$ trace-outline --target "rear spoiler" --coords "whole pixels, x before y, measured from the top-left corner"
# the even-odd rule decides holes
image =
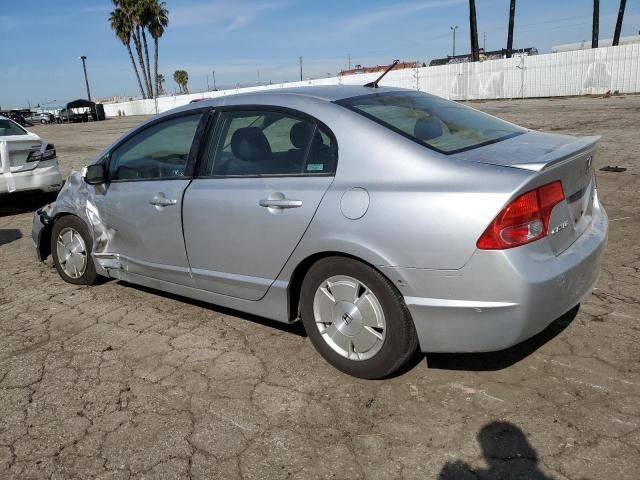
[[[564,145],[552,151],[541,157],[534,162],[513,163],[511,166],[538,172],[541,172],[551,167],[567,161],[573,160],[574,158],[579,156],[594,148],[601,138],[601,135],[579,137],[574,141]]]

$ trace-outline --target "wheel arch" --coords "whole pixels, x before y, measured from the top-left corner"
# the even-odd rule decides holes
[[[337,251],[324,251],[309,255],[298,263],[291,274],[288,286],[288,308],[290,321],[294,321],[300,317],[299,304],[302,284],[306,275],[313,265],[324,258],[335,257],[339,257],[348,258],[357,261],[374,269],[390,282],[393,287],[397,290],[394,280],[387,275],[384,270],[364,259],[355,255]]]
[[[40,235],[39,243],[38,248],[38,252],[40,260],[43,261],[51,255],[51,237],[53,229],[53,225],[61,218],[67,216],[78,216],[74,214],[69,212],[60,212],[50,219],[48,223],[45,224]]]

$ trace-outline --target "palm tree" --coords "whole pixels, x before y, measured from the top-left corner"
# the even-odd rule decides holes
[[[176,70],[173,75],[174,80],[178,85],[180,89],[180,93],[189,94],[187,85],[188,81],[188,73],[184,70]]]
[[[157,91],[158,95],[163,95],[165,94],[164,87],[165,79],[163,74],[157,74],[156,77]]]
[[[164,33],[165,28],[167,27],[169,22],[165,1],[158,2],[157,0],[153,0],[150,10],[148,29],[154,41],[154,78],[156,79],[155,88],[156,96],[158,96],[160,89],[158,70],[158,57],[159,39]]]
[[[126,15],[121,8],[115,8],[110,15],[110,24],[111,28],[115,33],[119,40],[126,46],[137,80],[143,98],[146,98],[145,92],[141,82],[140,75],[134,59],[130,44],[131,40],[131,34],[132,26]]]
[[[141,33],[142,27],[140,23],[140,0],[112,0],[113,4],[121,9],[131,27],[131,37],[135,46],[138,58],[138,61],[146,89],[146,98],[152,98],[153,96],[145,62],[143,58],[142,50]]]
[[[613,41],[612,45],[615,46],[619,45],[619,42],[621,31],[626,4],[626,0],[620,0],[620,6],[614,33]]]
[[[507,50],[506,54],[507,58],[511,58],[513,49],[513,38],[514,26],[515,8],[516,0],[511,0],[510,3],[509,18],[508,29]]]
[[[137,0],[134,4],[134,17],[136,25],[139,29],[140,34],[144,51],[146,71],[146,75],[147,87],[150,93],[150,97],[154,98],[154,92],[149,57],[148,45],[146,35],[146,31],[149,26],[151,15],[152,4],[157,2],[154,0]]]

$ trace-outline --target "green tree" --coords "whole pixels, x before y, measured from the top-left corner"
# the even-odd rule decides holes
[[[176,70],[173,75],[174,80],[179,87],[180,93],[187,94],[189,93],[187,84],[188,82],[188,73],[184,70]]]
[[[131,48],[131,30],[132,26],[131,23],[124,12],[121,8],[116,8],[111,12],[109,21],[111,28],[115,33],[118,38],[126,47],[135,73],[142,97],[147,98],[141,81],[140,76]]]
[[[147,88],[141,88],[144,98],[152,98],[158,95],[158,86],[157,82],[159,39],[163,34],[169,22],[168,13],[164,1],[156,0],[111,0],[116,7],[111,16],[118,21],[119,30],[112,27],[122,42],[129,45],[132,40],[139,60],[138,64],[144,83],[140,79],[140,74],[136,72],[140,84]],[[153,75],[150,63],[147,38],[147,32],[153,37],[155,46],[154,67]],[[122,38],[118,31],[126,31],[127,35]],[[133,54],[129,46],[130,58],[134,59]],[[124,42],[128,39],[128,43]]]
[[[165,79],[163,74],[158,74],[156,75],[157,93],[159,95],[164,95],[165,93],[164,87]]]
[[[155,88],[156,96],[159,95],[160,88],[158,70],[158,60],[159,40],[169,23],[168,12],[165,2],[160,2],[153,0],[150,8],[148,28],[151,35],[154,40],[154,78],[156,79]]]

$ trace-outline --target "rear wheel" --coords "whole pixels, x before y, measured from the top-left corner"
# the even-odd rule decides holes
[[[83,221],[74,216],[65,216],[54,222],[51,238],[51,250],[55,267],[62,279],[69,283],[84,285],[91,285],[96,283],[99,277],[97,273],[91,256],[92,242],[88,229]]]
[[[304,280],[301,291],[301,310],[304,326],[315,348],[328,362],[341,371],[357,377],[372,379],[388,376],[403,365],[417,349],[417,335],[410,315],[401,295],[388,280],[376,270],[367,265],[352,259],[339,257],[329,257],[319,261],[311,267]]]

